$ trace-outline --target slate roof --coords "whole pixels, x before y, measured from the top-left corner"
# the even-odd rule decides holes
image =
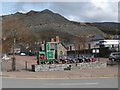
[[[105,39],[103,35],[99,34],[96,35],[92,37],[92,41],[102,40]]]

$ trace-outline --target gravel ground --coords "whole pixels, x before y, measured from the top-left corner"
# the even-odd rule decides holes
[[[8,71],[11,70],[11,60],[2,61],[2,72],[3,76],[12,77],[19,77],[34,78],[73,78],[88,77],[114,77],[118,76],[118,66],[116,65],[110,66],[110,65],[105,68],[95,69],[84,69],[78,70],[62,71],[50,71],[38,72],[26,71],[25,68],[25,61],[27,61],[28,65],[28,69],[31,69],[31,65],[34,64],[36,64],[36,57],[34,56],[16,56],[16,67],[18,71]],[[109,60],[106,58],[101,58],[100,61],[105,62]]]

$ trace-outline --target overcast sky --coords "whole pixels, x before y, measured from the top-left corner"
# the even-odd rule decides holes
[[[101,2],[97,2],[97,0],[96,1],[94,0],[89,0],[89,3],[88,1],[84,2],[16,2],[18,1],[13,2],[0,2],[0,6],[1,4],[2,3],[2,11],[0,11],[0,15],[3,15],[12,14],[19,11],[19,12],[23,12],[25,13],[31,10],[40,11],[45,10],[43,9],[48,9],[56,13],[58,13],[70,20],[74,21],[87,22],[117,22],[118,20],[118,4],[117,0],[113,1],[115,2],[109,2],[112,0],[105,0]]]

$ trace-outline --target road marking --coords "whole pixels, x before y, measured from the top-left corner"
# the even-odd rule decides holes
[[[52,83],[54,84],[44,84],[47,85],[51,85],[49,86],[55,85],[59,85],[64,86],[67,85],[65,86],[76,85],[97,85],[101,83],[64,83],[58,84]]]

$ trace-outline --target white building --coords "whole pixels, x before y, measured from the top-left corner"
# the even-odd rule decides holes
[[[120,40],[101,40],[98,42],[103,42],[101,43],[105,45],[105,47],[119,46],[118,45],[120,44]]]
[[[120,47],[120,40],[100,40],[99,43],[100,43],[106,47],[109,47],[110,49],[114,49],[118,50]]]

